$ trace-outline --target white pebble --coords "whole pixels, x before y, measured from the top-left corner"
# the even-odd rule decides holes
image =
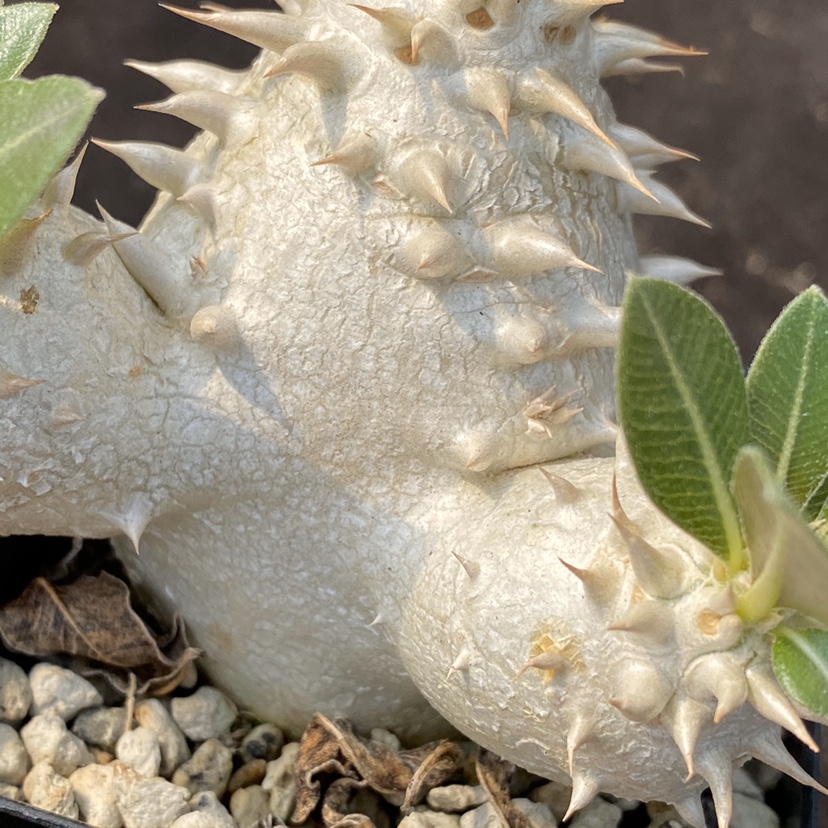
[[[502,828],[503,822],[502,818],[497,809],[488,802],[472,810],[463,813],[460,817],[460,824],[461,828]]]
[[[193,812],[201,812],[209,815],[214,818],[216,823],[220,823],[227,828],[236,828],[236,824],[228,811],[219,801],[215,794],[211,791],[203,791],[193,796],[188,803]]]
[[[280,728],[273,724],[267,723],[255,726],[243,740],[241,747],[242,757],[248,761],[258,759],[263,759],[267,762],[275,760],[279,755],[284,743],[284,736]]]
[[[113,763],[116,802],[124,822],[125,828],[168,828],[176,819],[189,811],[188,801],[191,796],[187,790],[158,777],[150,779],[144,777],[122,763],[117,761]]]
[[[779,828],[779,817],[769,806],[751,796],[740,793],[734,793],[733,800],[733,812],[730,823],[730,828]]]
[[[269,804],[270,796],[259,784],[245,788],[242,788],[234,792],[230,800],[230,812],[239,828],[253,828],[259,820],[267,816],[270,812]]]
[[[16,786],[0,783],[0,797],[17,801],[21,801],[23,797],[20,788]]]
[[[558,822],[547,805],[524,798],[516,798],[511,801],[515,807],[524,814],[531,828],[557,828]]]
[[[0,783],[19,786],[25,777],[29,769],[29,756],[17,732],[7,724],[0,724]]]
[[[199,741],[215,738],[228,732],[237,714],[237,708],[222,692],[210,687],[202,687],[190,696],[173,698],[171,705],[172,717],[187,737],[194,741]]]
[[[462,812],[483,804],[486,800],[485,793],[481,785],[475,786],[457,784],[433,788],[428,792],[426,801],[429,807],[439,811],[454,812]]]
[[[74,798],[72,787],[68,779],[56,773],[49,763],[40,763],[35,765],[27,775],[23,783],[23,793],[30,804],[60,815],[76,819],[79,815],[79,810]]]
[[[99,707],[82,711],[74,720],[71,731],[88,745],[100,748],[110,753],[114,752],[116,742],[126,729],[126,710],[122,707]]]
[[[460,828],[460,816],[456,814],[452,814],[428,810],[417,810],[404,818],[399,824],[397,828]]]
[[[81,710],[102,704],[102,697],[90,682],[69,670],[47,663],[39,663],[33,667],[29,674],[29,680],[32,696],[31,713],[35,715],[48,713],[56,715],[68,722]]]
[[[370,740],[384,745],[395,752],[399,752],[401,748],[401,743],[397,736],[391,732],[383,728],[375,728],[370,731]]]
[[[148,777],[158,776],[161,764],[161,752],[157,733],[140,726],[132,730],[127,731],[118,739],[115,750],[116,758],[143,776]]]
[[[166,778],[170,778],[176,769],[190,758],[191,754],[186,738],[163,704],[158,699],[150,699],[137,705],[135,711],[135,718],[139,725],[154,732],[157,736],[161,754],[161,760],[160,775]]]
[[[262,788],[270,794],[270,811],[274,817],[287,821],[295,806],[298,783],[295,766],[299,750],[299,742],[285,745],[279,758],[268,763],[266,775],[262,783]]]
[[[572,793],[571,787],[555,781],[551,781],[531,791],[528,797],[533,801],[545,804],[559,822],[563,820],[563,817],[567,812]]]
[[[608,802],[600,797],[596,797],[582,810],[576,813],[569,824],[569,828],[614,828],[619,825],[623,816],[623,811],[619,806]]]
[[[82,819],[95,828],[121,828],[123,821],[116,803],[113,766],[92,764],[75,770],[69,778]]]
[[[192,795],[201,791],[212,790],[219,798],[224,795],[232,770],[232,751],[216,739],[209,739],[197,748],[190,759],[179,767],[172,776],[173,783],[189,790]]]
[[[0,722],[15,724],[20,722],[27,716],[32,700],[32,694],[28,678],[24,670],[18,665],[11,661],[0,658]]]
[[[76,768],[93,762],[93,758],[82,741],[67,730],[65,720],[53,714],[42,714],[34,717],[21,729],[20,735],[33,764],[48,762],[57,773],[63,776],[69,776]]]
[[[169,828],[235,828],[235,824],[231,818],[230,823],[225,822],[218,815],[208,812],[195,811],[183,815],[177,818]]]

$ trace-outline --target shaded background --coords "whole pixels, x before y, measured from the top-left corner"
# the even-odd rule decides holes
[[[813,281],[828,287],[828,5],[821,0],[631,0],[609,8],[610,16],[652,28],[671,38],[711,51],[708,57],[682,60],[686,72],[607,80],[621,120],[702,156],[701,164],[687,161],[665,167],[659,177],[676,188],[692,208],[714,224],[712,232],[672,219],[642,217],[637,220],[641,252],[671,252],[724,268],[726,275],[696,285],[724,314],[748,360],[783,303]],[[239,68],[248,64],[257,51],[251,46],[168,13],[151,0],[64,0],[43,48],[28,74],[59,72],[81,75],[109,92],[92,124],[92,134],[103,138],[156,140],[182,146],[195,130],[171,117],[132,110],[133,105],[166,97],[166,88],[121,64],[126,57],[155,61],[192,56]],[[82,168],[76,202],[91,212],[96,197],[119,218],[136,224],[151,201],[153,192],[119,161],[93,145]],[[227,0],[235,6],[273,8],[272,0]],[[195,0],[180,0],[180,4],[195,7]]]

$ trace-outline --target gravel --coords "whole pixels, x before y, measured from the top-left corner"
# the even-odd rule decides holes
[[[180,689],[173,697],[138,700],[133,705],[106,706],[97,687],[63,667],[40,662],[28,674],[12,661],[0,658],[0,795],[82,820],[98,828],[263,828],[289,820],[297,799],[299,742],[287,742],[279,726],[239,714],[234,703],[218,690],[204,685],[186,695]],[[503,821],[470,770],[466,779],[434,788],[409,815],[385,804],[381,823],[402,828],[501,828]],[[520,797],[512,800],[530,828],[558,828],[571,796],[568,787],[520,772],[513,780],[513,789],[520,788]],[[735,772],[733,828],[779,828],[778,816],[764,802],[764,793],[779,777],[760,768],[753,776],[742,768]],[[569,828],[619,828],[625,811],[645,812],[640,803],[599,796],[569,822]],[[672,809],[651,808],[651,826],[683,826]],[[377,727],[370,732],[370,739],[394,750],[401,749],[396,735]],[[341,826],[372,826],[366,817],[354,812]],[[319,828],[325,824],[316,811],[306,825]]]

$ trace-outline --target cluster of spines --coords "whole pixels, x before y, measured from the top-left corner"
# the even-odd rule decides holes
[[[767,660],[733,651],[742,634],[742,623],[735,614],[733,589],[725,586],[711,588],[697,562],[674,548],[657,548],[646,541],[640,528],[626,516],[613,486],[612,520],[621,542],[616,554],[599,553],[591,566],[578,567],[561,558],[561,563],[582,583],[587,599],[599,608],[607,621],[607,630],[636,639],[642,652],[678,649],[676,621],[686,617],[688,607],[669,605],[699,590],[708,590],[690,622],[697,627],[698,654],[674,681],[666,677],[645,655],[626,658],[606,701],[635,723],[658,724],[670,734],[687,765],[687,782],[699,775],[712,790],[719,828],[728,828],[733,811],[732,761],[750,755],[804,784],[828,793],[798,765],[786,749],[774,724],[788,729],[813,750],[818,750],[803,722],[780,687]],[[585,709],[572,711],[565,741],[573,790],[564,822],[591,801],[601,788],[602,780],[589,761],[578,763],[579,752],[596,736],[596,712]],[[532,653],[514,677],[519,682],[527,672],[536,671],[545,683],[577,672],[582,654],[578,643],[559,631],[559,635],[533,635]],[[737,757],[727,745],[718,750],[709,743],[700,751],[696,749],[700,736],[747,703],[772,724],[756,731],[740,745],[742,753]],[[560,508],[569,508],[586,494],[566,479],[539,466]],[[695,827],[706,825],[697,789],[675,804],[680,815]],[[463,642],[446,677],[470,670],[476,657],[472,649]],[[481,563],[454,553],[470,583],[481,578]]]
[[[639,655],[626,658],[614,678],[614,688],[605,700],[633,722],[660,725],[670,734],[686,764],[688,782],[698,774],[712,790],[719,828],[728,828],[733,808],[732,772],[734,760],[750,755],[787,774],[800,783],[828,793],[797,764],[783,744],[775,724],[789,730],[813,750],[818,749],[799,715],[780,687],[766,658],[737,648],[744,634],[732,586],[717,583],[704,573],[705,566],[674,547],[655,547],[646,540],[644,531],[625,514],[614,485],[611,519],[621,544],[612,544],[617,553],[598,552],[592,565],[581,567],[560,559],[563,566],[581,582],[587,599],[601,611],[608,631],[627,636],[638,645]],[[595,712],[575,710],[571,715],[566,745],[573,792],[565,820],[587,804],[601,788],[601,780],[589,763],[579,764],[578,753],[596,733]],[[529,671],[537,671],[544,682],[567,677],[582,654],[565,638],[533,635],[533,652],[514,677],[517,682]],[[747,703],[771,724],[746,738],[737,757],[727,745],[718,750],[708,741],[703,750],[696,750],[702,735]],[[586,494],[567,479],[540,467],[560,509],[569,508]],[[686,648],[697,655],[679,667],[680,675],[670,678],[646,654],[671,653]],[[675,805],[681,816],[694,825],[705,826],[698,793],[691,793]],[[464,644],[449,673],[469,669],[473,662],[472,650]],[[481,564],[455,554],[470,581],[480,578]]]
[[[688,156],[635,129],[614,124],[606,133],[573,90],[540,66],[510,75],[489,67],[462,67],[454,37],[436,21],[416,18],[404,10],[355,5],[354,12],[367,14],[377,22],[388,50],[413,68],[431,63],[448,68],[447,89],[454,84],[456,104],[491,115],[507,140],[515,110],[542,115],[555,115],[575,125],[560,142],[553,162],[567,169],[596,172],[623,183],[627,208],[697,219],[674,195],[647,177],[655,165]],[[347,136],[315,165],[337,165],[346,173],[425,204],[434,217],[420,221],[418,229],[403,245],[399,267],[409,276],[422,280],[470,280],[501,278],[517,282],[562,268],[596,269],[561,239],[552,223],[534,215],[508,217],[462,233],[451,232],[464,193],[462,177],[439,147],[417,146],[395,155],[362,132]],[[205,304],[187,273],[204,263],[175,263],[147,237],[103,212],[102,229],[82,234],[65,247],[65,259],[82,267],[111,245],[135,279],[170,319],[190,319],[190,331],[195,340],[218,347],[232,346],[238,331],[228,309]],[[360,66],[341,57],[335,39],[310,40],[311,25],[299,15],[302,3],[292,2],[283,14],[265,11],[234,11],[207,3],[199,12],[170,9],[182,15],[278,54],[266,77],[297,74],[315,81],[322,95],[342,95],[359,79]],[[231,145],[247,142],[258,130],[253,101],[235,94],[243,73],[187,60],[153,65],[130,60],[129,64],[168,85],[173,96],[142,108],[177,116],[215,135],[220,142]],[[596,301],[558,313],[552,308],[524,318],[504,313],[495,325],[493,345],[497,364],[519,366],[572,355],[581,350],[615,345],[618,310]],[[191,209],[211,232],[215,227],[217,209],[205,165],[183,151],[151,142],[95,142],[123,160],[141,177]],[[696,53],[636,28],[595,22],[600,72],[620,71],[626,63],[655,56]],[[490,0],[484,5],[463,0],[448,2],[461,24],[480,32],[513,23],[520,12],[515,0]],[[568,0],[552,4],[555,26],[546,27],[544,35],[550,42],[571,40],[578,25],[603,4],[586,0]],[[661,256],[654,270],[681,280],[700,274],[693,264]],[[550,423],[571,417],[575,407],[558,406],[553,417],[547,404],[546,418],[526,415],[528,431],[549,432]],[[477,439],[472,439],[465,466],[482,470],[493,462]],[[3,394],[17,393],[35,382],[7,373]],[[596,429],[596,443],[611,437],[603,427]]]
[[[428,64],[443,68],[442,81],[456,105],[491,116],[507,142],[512,118],[520,112],[563,119],[550,163],[568,171],[597,173],[618,181],[619,200],[629,212],[659,213],[705,224],[669,190],[650,176],[657,165],[693,156],[661,143],[636,128],[613,123],[604,131],[574,90],[541,66],[513,72],[482,66],[464,66],[459,39],[440,23],[397,8],[375,8],[354,4],[353,14],[366,14],[377,24],[387,50],[413,71]],[[431,144],[389,148],[363,130],[348,134],[313,166],[337,165],[345,174],[373,185],[377,191],[424,205],[430,217],[416,220],[393,263],[406,276],[426,282],[503,279],[516,284],[566,267],[597,271],[562,239],[553,217],[531,214],[504,217],[481,226],[463,219],[467,183],[449,151]],[[168,318],[189,321],[189,332],[196,341],[219,348],[231,348],[239,334],[230,310],[206,301],[189,274],[210,268],[200,258],[188,263],[173,262],[152,240],[103,212],[102,230],[83,234],[65,248],[66,259],[84,266],[106,247],[112,246],[134,278]],[[295,74],[315,82],[321,96],[343,96],[358,82],[362,66],[334,37],[312,39],[320,30],[300,14],[314,4],[294,1],[284,11],[236,11],[205,2],[199,12],[166,7],[187,18],[232,35],[275,54],[264,78]],[[617,344],[618,309],[595,300],[513,313],[505,308],[494,314],[492,336],[493,360],[500,367],[521,367]],[[224,145],[241,145],[256,135],[258,127],[254,101],[235,94],[244,73],[186,59],[154,65],[131,60],[128,64],[169,86],[171,98],[141,108],[174,115],[211,133]],[[154,143],[95,141],[127,163],[139,176],[192,210],[210,233],[215,229],[217,207],[205,163],[180,150]],[[607,21],[592,21],[596,64],[600,75],[645,71],[642,64],[653,57],[699,54],[644,30]],[[457,25],[483,35],[514,23],[521,12],[517,0],[448,0],[444,7],[457,16]],[[551,17],[542,34],[547,43],[565,48],[577,37],[578,27],[603,3],[592,0],[561,0],[549,4]],[[582,410],[552,388],[523,410],[527,432],[548,437]],[[489,434],[471,433],[457,438],[457,454],[464,467],[480,472],[499,464]],[[685,281],[712,272],[686,260],[661,256],[641,259],[640,273]],[[575,451],[614,439],[611,423],[583,421]],[[10,394],[29,386],[20,377],[3,381]]]

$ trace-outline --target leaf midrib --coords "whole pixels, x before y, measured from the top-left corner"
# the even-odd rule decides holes
[[[737,569],[740,564],[741,536],[736,515],[730,501],[729,493],[713,448],[710,434],[705,424],[705,418],[700,410],[680,368],[664,331],[660,325],[658,317],[649,302],[645,294],[641,300],[664,354],[686,412],[690,418],[692,426],[698,435],[703,463],[708,472],[716,505],[722,520],[728,547],[730,564]]]
[[[778,479],[783,483],[787,480],[788,470],[796,441],[804,397],[805,381],[810,371],[810,361],[812,353],[814,340],[813,331],[815,322],[814,315],[810,314],[808,325],[808,334],[805,339],[805,349],[802,360],[802,369],[799,373],[796,388],[786,431],[781,450],[777,468]]]
[[[828,684],[828,666],[823,655],[814,649],[814,648],[808,640],[794,629],[789,627],[782,631],[778,632],[779,635],[792,641],[809,659],[811,663],[815,666],[822,676],[827,686]]]

